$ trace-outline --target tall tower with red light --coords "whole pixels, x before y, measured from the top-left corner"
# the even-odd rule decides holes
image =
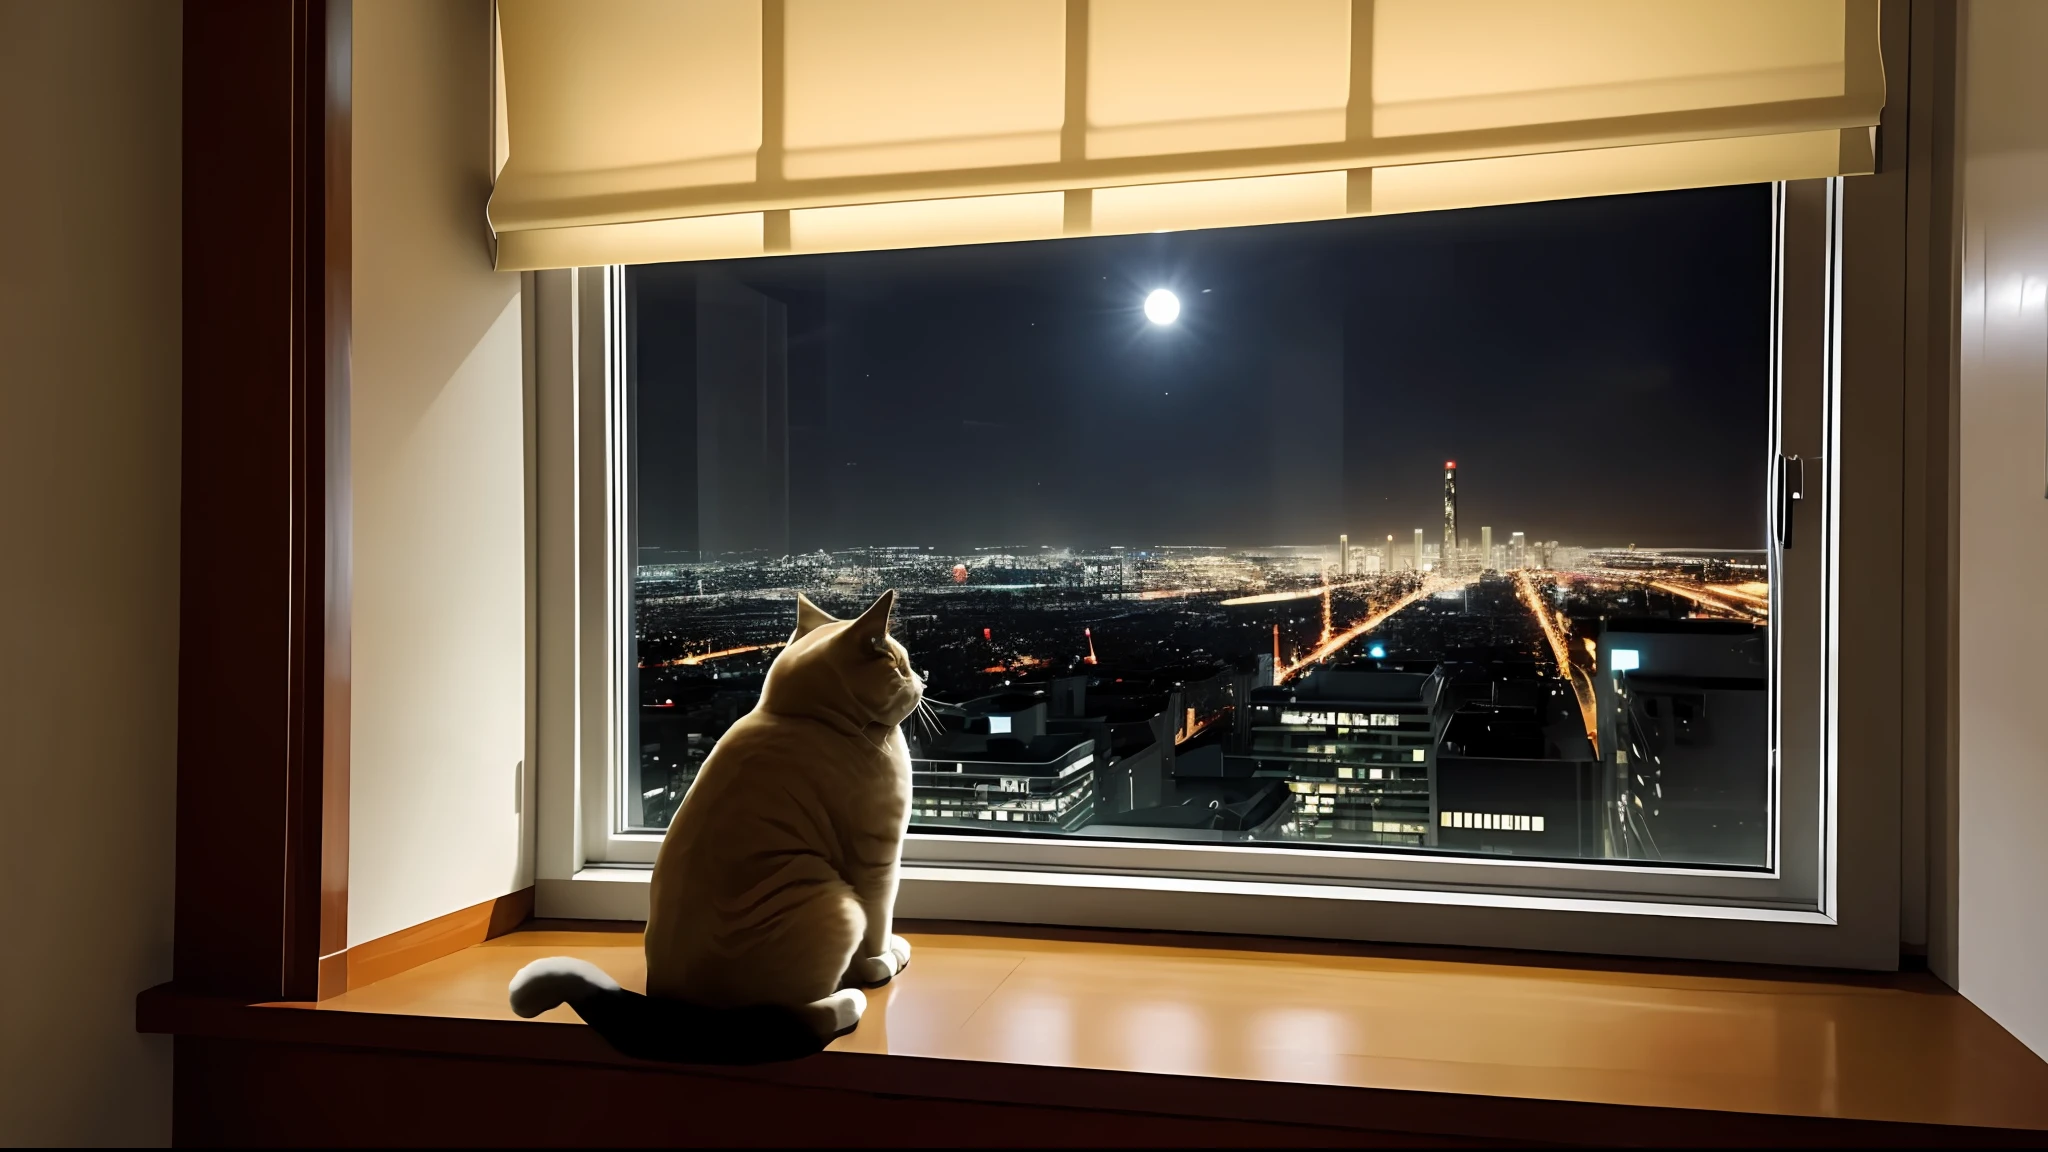
[[[1457,466],[1454,460],[1447,460],[1444,466],[1443,513],[1443,541],[1440,568],[1448,570],[1453,568],[1457,547],[1456,520],[1457,512]]]

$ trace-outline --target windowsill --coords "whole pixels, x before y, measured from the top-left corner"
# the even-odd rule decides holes
[[[1863,976],[1722,966],[1067,930],[1002,931],[986,925],[904,925],[917,951],[910,969],[874,994],[862,1026],[810,1061],[717,1072],[778,1084],[930,1099],[1061,1107],[1517,1140],[1669,1142],[1675,1130],[1708,1140],[1859,1140],[1941,1139],[1944,1133],[1897,1125],[1977,1129],[1945,1137],[1996,1137],[1983,1129],[2048,1130],[2048,1066],[1962,998],[1926,975]],[[503,991],[513,971],[540,955],[571,954],[595,961],[631,988],[644,980],[637,926],[538,923],[316,1004],[244,1005],[181,997],[167,986],[143,994],[138,1013],[142,1030],[249,1040],[650,1067],[614,1054],[565,1007],[528,1022],[512,1016]]]
[[[901,871],[903,901],[915,908],[908,914],[920,917],[944,916],[953,909],[923,907],[926,886],[961,885],[971,889],[1004,886],[1107,890],[1158,894],[1179,893],[1332,901],[1649,916],[1787,924],[1832,925],[1835,919],[1817,911],[1695,902],[1482,892],[1347,884],[1047,871],[965,866],[905,864]],[[567,881],[542,881],[542,885],[648,885],[653,871],[644,865],[586,867]],[[621,896],[612,893],[600,898],[608,905],[615,900],[634,900],[635,919],[644,914],[645,895]],[[985,899],[985,890],[970,899]]]
[[[1896,927],[1844,931],[1833,917],[1813,910],[1620,895],[1596,896],[1550,891],[1514,892],[1189,874],[1163,876],[1070,869],[1057,871],[995,864],[905,862],[897,905],[900,918],[1209,934],[1224,932],[1288,940],[1315,939],[1655,957],[1882,971],[1897,966]],[[568,877],[536,881],[535,914],[573,920],[646,920],[651,870],[645,865],[592,865]]]

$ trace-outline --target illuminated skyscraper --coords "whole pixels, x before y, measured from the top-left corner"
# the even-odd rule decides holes
[[[1526,537],[1524,532],[1516,531],[1510,535],[1508,566],[1513,569],[1519,569],[1527,566],[1527,552]]]
[[[1339,577],[1348,576],[1350,572],[1350,548],[1347,534],[1340,534],[1339,539],[1338,573]]]
[[[1416,528],[1413,534],[1413,543],[1412,566],[1415,570],[1420,571],[1424,564],[1424,531],[1420,528]]]
[[[1480,555],[1479,566],[1484,569],[1494,568],[1492,533],[1490,526],[1482,526],[1480,530]]]
[[[1442,554],[1443,566],[1448,569],[1454,567],[1458,546],[1456,530],[1457,497],[1455,461],[1446,461],[1444,468],[1443,539]]]

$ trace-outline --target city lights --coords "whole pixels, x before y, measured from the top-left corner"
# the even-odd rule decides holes
[[[1579,547],[1481,527],[1476,542],[1459,534],[1455,462],[1445,461],[1442,543],[1420,530],[1356,548],[1346,532],[1321,545],[979,548],[965,555],[907,546],[641,566],[636,580],[642,757],[633,786],[648,826],[664,826],[720,733],[756,704],[763,673],[787,637],[797,587],[833,611],[855,609],[883,587],[898,590],[898,633],[927,677],[933,710],[904,726],[912,760],[914,821],[935,828],[1000,825],[1006,832],[1657,859],[1691,834],[1712,860],[1753,861],[1764,815],[1719,807],[1706,834],[1672,822],[1675,756],[1725,780],[1761,779],[1765,743],[1743,744],[1765,696],[1722,663],[1760,651],[1770,592],[1760,555]],[[1700,740],[1707,722],[1733,733],[1727,752]]]

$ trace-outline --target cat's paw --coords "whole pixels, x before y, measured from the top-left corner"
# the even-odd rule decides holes
[[[866,1008],[866,997],[857,987],[840,990],[822,1000],[797,1008],[797,1015],[823,1041],[829,1042],[833,1038],[851,1031],[856,1027]]]
[[[842,987],[872,987],[885,984],[908,965],[911,951],[910,945],[902,937],[891,935],[882,955],[856,959],[850,965],[842,982]]]

